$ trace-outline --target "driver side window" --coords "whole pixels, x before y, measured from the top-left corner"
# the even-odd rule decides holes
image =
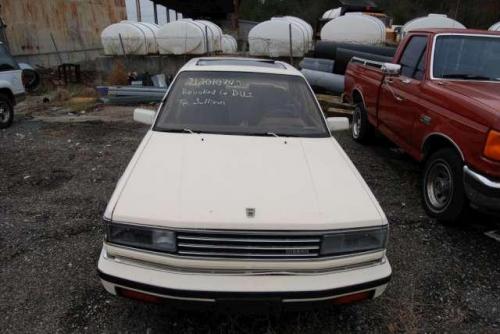
[[[425,67],[426,54],[427,44],[427,40],[428,40],[426,36],[415,36],[410,39],[402,55],[400,60],[401,70],[401,75],[409,78],[413,78],[417,80],[422,80],[424,75]]]

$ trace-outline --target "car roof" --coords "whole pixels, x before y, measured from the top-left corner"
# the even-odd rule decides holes
[[[476,29],[468,29],[446,28],[430,28],[426,29],[422,28],[423,29],[418,29],[410,31],[409,33],[420,33],[445,34],[478,34],[483,35],[500,36],[500,32],[496,31],[492,31]]]
[[[287,63],[270,59],[235,57],[203,57],[199,58],[194,58],[187,62],[180,70],[180,72],[187,71],[209,71],[232,72],[248,72],[257,73],[278,74],[287,75],[302,76],[301,72],[294,67]]]

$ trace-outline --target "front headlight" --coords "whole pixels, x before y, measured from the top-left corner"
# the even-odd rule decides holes
[[[387,227],[379,227],[381,228],[370,229],[354,230],[335,233],[324,236],[322,241],[321,250],[321,255],[344,255],[385,249],[386,245],[388,231]]]
[[[176,248],[176,244],[175,233],[171,231],[161,229],[139,226],[111,223],[107,222],[106,241],[115,244],[148,250],[162,252],[175,252]]]

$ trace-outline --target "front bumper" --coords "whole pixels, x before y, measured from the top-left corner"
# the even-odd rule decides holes
[[[120,288],[128,289],[160,297],[169,300],[212,303],[223,302],[229,300],[248,301],[268,301],[292,304],[325,301],[339,297],[365,291],[369,291],[372,298],[380,296],[386,288],[391,276],[391,267],[386,257],[375,264],[371,264],[367,266],[322,273],[283,273],[279,274],[265,273],[227,273],[207,272],[199,273],[165,269],[154,266],[150,267],[144,264],[125,261],[107,256],[105,249],[102,250],[98,265],[98,271],[103,285],[108,292],[116,295]]]
[[[492,180],[472,170],[468,166],[464,166],[464,182],[466,194],[472,205],[480,209],[491,213],[500,214],[500,182]]]

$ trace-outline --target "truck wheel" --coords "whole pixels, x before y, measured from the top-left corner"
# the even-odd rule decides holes
[[[0,129],[2,129],[6,128],[10,126],[12,122],[14,117],[14,113],[12,105],[10,101],[6,95],[2,94],[0,94]]]
[[[362,104],[357,104],[353,112],[353,117],[351,131],[353,139],[357,142],[364,144],[368,143],[371,138],[373,133],[373,129],[371,124],[369,123],[368,118],[367,112]]]
[[[464,215],[468,207],[468,202],[466,198],[463,180],[463,161],[457,152],[453,149],[447,148],[438,151],[432,154],[426,162],[423,174],[422,189],[424,207],[428,215],[439,220],[446,223],[458,222]]]

